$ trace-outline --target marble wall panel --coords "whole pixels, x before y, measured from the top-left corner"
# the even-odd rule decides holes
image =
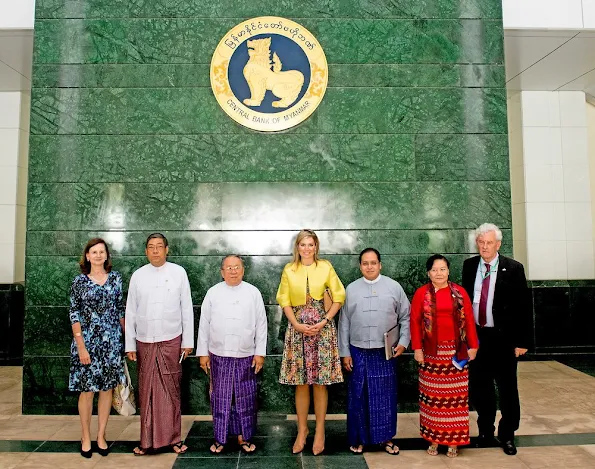
[[[36,19],[89,18],[123,18],[195,17],[218,18],[233,16],[235,18],[268,15],[307,18],[334,17],[374,19],[379,18],[465,18],[502,19],[502,7],[501,2],[490,0],[407,0],[385,1],[338,0],[303,0],[299,3],[289,0],[262,0],[258,2],[238,2],[234,0],[222,0],[215,2],[208,0],[197,0],[190,2],[181,2],[177,0],[162,0],[158,2],[117,0],[97,0],[86,2],[78,0],[36,0]]]
[[[424,229],[474,228],[481,220],[488,219],[504,228],[510,227],[511,209],[509,202],[510,190],[508,181],[424,182],[413,183],[371,183],[361,182],[350,184],[318,183],[203,183],[197,184],[185,183],[167,184],[163,183],[57,184],[29,184],[28,224],[39,230],[98,230],[106,228],[117,230],[238,230],[298,230],[305,226],[318,230],[340,229],[345,230],[364,229]]]
[[[221,255],[235,251],[246,257],[246,279],[262,290],[269,321],[268,356],[258,395],[262,412],[293,413],[292,388],[277,384],[286,320],[274,301],[281,269],[289,257],[292,238],[305,225],[320,232],[323,257],[330,259],[346,285],[358,277],[357,252],[372,244],[383,253],[383,272],[401,282],[409,295],[426,280],[423,263],[430,253],[445,252],[452,262],[451,279],[458,281],[463,260],[475,250],[468,234],[479,223],[492,220],[505,230],[504,254],[512,252],[501,2],[497,0],[340,0],[314,1],[264,0],[258,3],[238,0],[180,2],[175,0],[37,0],[32,101],[27,238],[24,413],[76,413],[76,394],[66,392],[69,357],[68,295],[82,247],[88,238],[102,235],[111,245],[115,267],[127,282],[134,270],[146,262],[143,253],[145,237],[150,231],[165,231],[171,242],[171,260],[186,267],[191,283],[197,323],[205,290],[218,281]],[[209,86],[209,64],[214,47],[229,28],[244,19],[265,14],[297,19],[323,44],[329,64],[329,87],[320,108],[302,125],[274,136],[252,132],[229,120],[216,103]],[[184,363],[184,413],[208,413],[208,381],[194,359]],[[400,361],[400,410],[415,410],[417,398],[416,366],[409,354]],[[344,412],[345,385],[331,387],[331,412]],[[575,303],[580,306],[589,298],[576,294]]]
[[[35,64],[34,72],[37,88],[181,88],[210,87],[208,64]],[[504,65],[481,64],[392,64],[329,64],[329,88],[378,86],[383,87],[428,87],[501,88],[505,78]]]
[[[509,181],[509,171],[507,139],[507,135],[489,135],[467,134],[446,135],[442,134],[423,134],[415,136],[415,166],[416,176],[421,180],[440,180],[447,181],[469,180],[477,181],[496,180]]]
[[[212,19],[202,18],[150,18],[144,19],[115,18],[108,20],[84,20],[72,19],[35,21],[35,37],[39,39],[34,51],[34,61],[38,64],[114,63],[204,63],[210,63],[211,55],[222,37],[238,22],[237,18]],[[457,20],[439,19],[408,20],[332,18],[328,19],[300,19],[300,23],[322,43],[329,63],[349,64],[414,63],[458,63],[503,64],[502,21],[498,20],[461,19]]]
[[[422,90],[417,88],[377,88],[371,89],[342,88],[327,90],[328,98],[320,107],[315,116],[294,131],[300,133],[457,133],[462,131],[472,133],[504,133],[506,129],[506,107],[505,92],[501,89],[486,89],[470,88],[453,90],[439,89]],[[244,128],[223,125],[219,120],[206,119],[200,111],[209,110],[212,103],[210,90],[197,88],[177,90],[81,90],[59,89],[53,99],[47,91],[40,103],[35,95],[32,105],[32,133],[64,134],[73,132],[72,125],[77,125],[78,132],[88,134],[109,134],[121,132],[136,134],[154,133],[161,134],[201,133],[206,132],[217,133],[221,130],[245,132]],[[70,115],[69,119],[56,121],[53,117],[57,113]],[[155,114],[167,116],[163,119],[154,119]],[[224,118],[218,108],[218,117]]]
[[[407,230],[362,230],[338,230],[318,231],[321,255],[358,253],[366,247],[373,246],[379,250],[382,256],[395,255],[410,255],[439,252],[449,254],[464,254],[472,249],[472,241],[469,237],[471,230],[463,229]],[[291,256],[293,241],[296,231],[163,231],[169,241],[169,251],[171,256],[215,256],[230,252],[246,256],[262,255],[264,245],[268,255]],[[116,257],[114,262],[119,262],[119,256],[138,256],[144,253],[146,237],[150,232],[118,231],[35,231],[28,234],[27,241],[28,255],[33,256],[80,256],[85,243],[92,237],[101,237],[108,242],[112,255]],[[501,250],[504,254],[511,252],[512,231],[503,228],[503,244]]]
[[[211,90],[204,88],[114,89],[98,88],[45,88],[32,90],[31,135],[93,134],[160,135],[238,133],[242,134],[250,132],[229,119],[214,100]],[[339,134],[450,133],[505,134],[507,130],[506,109],[506,91],[502,88],[456,88],[452,89],[398,88],[337,88],[327,90],[325,99],[311,118],[296,128],[292,133]]]
[[[414,137],[410,135],[331,134],[321,135],[278,134],[272,135],[244,134],[198,134],[177,136],[137,135],[85,135],[37,135],[31,139],[31,149],[38,157],[30,164],[29,181],[34,182],[173,182],[200,182],[325,181],[329,182],[364,181],[374,182],[415,180],[415,154]]]
[[[23,360],[23,413],[36,414],[77,414],[77,395],[68,391],[68,376],[70,364],[70,358],[63,356],[56,357],[40,356],[27,356],[27,350],[25,350],[25,356]],[[29,327],[28,322],[25,327]]]
[[[531,282],[533,302],[535,329],[535,343],[536,351],[542,353],[568,353],[595,352],[595,320],[591,312],[595,299],[595,283],[591,280],[583,281],[561,281]]]
[[[286,134],[270,136],[224,134],[190,136],[156,136],[36,135],[31,137],[30,148],[39,157],[29,165],[29,182],[201,182],[223,180],[231,182],[287,181],[382,182],[443,180],[448,181],[507,181],[509,177],[508,156],[505,135],[466,134],[445,135],[441,134],[404,135],[337,134],[309,135]],[[279,149],[274,154],[271,148]]]
[[[18,366],[22,365],[23,348],[23,340],[22,342],[24,319],[23,320],[24,300],[24,289],[22,284],[0,284],[0,366],[4,365],[9,366]]]

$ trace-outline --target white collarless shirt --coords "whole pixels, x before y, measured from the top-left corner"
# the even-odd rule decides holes
[[[125,320],[126,352],[136,351],[136,341],[147,343],[153,343],[166,341],[182,335],[182,348],[194,348],[194,319],[190,286],[185,269],[177,264],[167,262],[162,266],[158,267],[148,264],[135,271],[130,280],[126,309]]]
[[[238,286],[229,286],[223,281],[209,289],[202,303],[197,343],[197,356],[206,356],[210,353],[218,356],[240,358],[256,355],[266,356],[267,330],[267,319],[263,300],[260,291],[252,285],[242,281]]]

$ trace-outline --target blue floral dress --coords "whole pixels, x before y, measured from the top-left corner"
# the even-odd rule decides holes
[[[69,381],[69,390],[81,392],[93,392],[104,391],[115,388],[119,384],[125,382],[122,357],[124,349],[120,318],[124,317],[124,307],[122,285],[120,273],[111,271],[104,285],[99,285],[92,281],[87,275],[81,274],[74,279],[71,289],[70,301],[71,305],[69,312],[71,324],[80,322],[83,340],[91,359],[91,365],[81,365],[77,346],[74,338],[71,345],[71,361]]]

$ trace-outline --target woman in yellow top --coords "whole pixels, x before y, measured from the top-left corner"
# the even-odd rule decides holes
[[[293,250],[293,261],[284,267],[277,295],[277,300],[288,319],[279,383],[297,386],[295,397],[298,422],[298,434],[293,447],[293,454],[300,453],[304,448],[308,432],[307,421],[310,399],[309,385],[313,386],[316,432],[313,445],[313,452],[315,456],[324,452],[325,434],[324,430],[328,399],[327,385],[343,381],[337,341],[337,332],[333,318],[338,312],[345,299],[345,289],[330,262],[319,258],[319,243],[317,235],[312,230],[301,230],[297,236]],[[333,301],[332,305],[325,313],[324,306],[324,291],[329,288]]]

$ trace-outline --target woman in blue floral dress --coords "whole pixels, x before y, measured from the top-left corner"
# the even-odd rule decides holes
[[[82,273],[74,279],[71,289],[70,302],[70,319],[72,327],[73,337],[71,348],[71,361],[69,381],[69,390],[80,392],[78,406],[82,429],[81,448],[81,455],[87,458],[92,457],[90,430],[94,393],[99,392],[98,413],[97,452],[103,456],[107,455],[109,450],[104,436],[111,407],[113,390],[118,384],[126,382],[123,367],[123,324],[124,310],[122,280],[119,273],[111,270],[111,260],[107,244],[101,238],[94,238],[87,243],[79,264]]]

